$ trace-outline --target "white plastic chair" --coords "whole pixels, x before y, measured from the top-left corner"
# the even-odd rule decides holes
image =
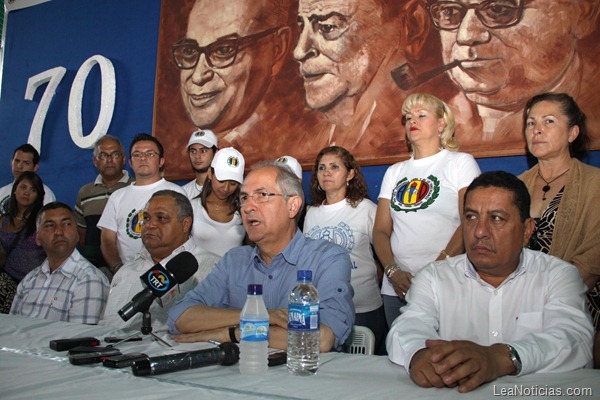
[[[354,325],[347,341],[348,347],[348,353],[353,354],[374,355],[375,339],[373,332],[367,327],[362,326]]]

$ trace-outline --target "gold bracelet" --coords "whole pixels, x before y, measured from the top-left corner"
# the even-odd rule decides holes
[[[446,260],[447,259],[451,257],[448,253],[447,253],[445,249],[443,249],[440,253],[440,255],[444,256]]]

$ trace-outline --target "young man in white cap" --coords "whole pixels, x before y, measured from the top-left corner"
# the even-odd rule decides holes
[[[206,129],[199,129],[191,134],[187,147],[188,154],[190,163],[196,175],[195,179],[183,186],[187,196],[190,200],[196,197],[200,194],[208,173],[211,163],[218,148],[216,135],[210,130]]]
[[[302,181],[302,168],[300,164],[295,157],[287,156],[278,157],[275,161],[276,163],[281,164],[289,168],[298,178],[301,183]]]

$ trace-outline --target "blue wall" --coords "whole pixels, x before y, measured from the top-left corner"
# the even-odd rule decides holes
[[[81,64],[92,55],[100,54],[111,60],[115,68],[116,82],[116,105],[109,132],[121,138],[126,145],[137,132],[151,132],[157,47],[160,0],[110,0],[106,1],[86,0],[54,0],[36,6],[8,13],[6,41],[0,110],[1,141],[0,154],[0,184],[4,185],[12,180],[10,160],[14,148],[27,141],[31,124],[46,85],[38,88],[33,101],[24,100],[28,77],[58,66],[64,66],[67,71],[50,106],[43,130],[40,173],[46,184],[53,189],[58,199],[74,204],[78,188],[94,179],[96,173],[92,164],[91,151],[78,148],[70,137],[67,118],[71,85]],[[96,65],[86,81],[83,103],[83,131],[89,133],[95,126],[99,112],[100,96],[100,72]]]
[[[10,159],[14,148],[27,141],[31,124],[45,86],[39,88],[32,101],[25,100],[24,95],[29,77],[58,66],[63,66],[68,70],[59,87],[50,107],[43,131],[40,175],[61,200],[73,205],[78,189],[84,184],[93,180],[96,174],[91,161],[91,151],[78,148],[71,139],[67,122],[69,95],[74,77],[82,63],[91,56],[99,54],[109,58],[114,65],[117,85],[115,109],[109,133],[119,137],[126,145],[137,132],[151,132],[152,122],[158,31],[160,12],[160,0],[53,0],[38,6],[11,12],[7,16],[6,45],[0,102],[0,186],[11,182]],[[95,125],[99,113],[100,95],[100,75],[98,67],[94,67],[87,80],[84,92],[83,111],[84,132],[90,132]],[[525,156],[478,159],[482,171],[500,169],[519,174],[529,167]],[[377,199],[382,178],[387,166],[363,167],[372,198]],[[600,152],[593,152],[587,161],[600,167]],[[310,173],[304,172],[305,189],[308,189]]]

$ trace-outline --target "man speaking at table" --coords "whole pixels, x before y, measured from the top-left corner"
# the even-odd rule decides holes
[[[246,300],[248,284],[262,284],[264,298],[270,318],[269,347],[285,349],[287,345],[287,297],[295,285],[298,270],[313,270],[313,283],[319,292],[320,306],[320,348],[322,352],[339,349],[346,339],[354,322],[353,291],[350,284],[351,262],[347,251],[332,243],[322,240],[314,240],[304,237],[297,227],[297,219],[301,212],[304,202],[304,194],[298,179],[288,168],[271,162],[256,165],[245,179],[239,196],[243,224],[249,238],[257,246],[246,246],[235,248],[227,252],[204,281],[186,295],[182,301],[169,310],[168,324],[175,340],[181,342],[206,341],[212,339],[221,342],[238,341],[240,312]]]
[[[387,339],[387,347],[390,359],[406,368],[414,382],[423,387],[457,387],[462,394],[505,375],[522,375],[537,372],[563,372],[590,366],[593,330],[585,304],[586,288],[575,267],[557,258],[523,248],[532,232],[534,222],[529,216],[530,198],[525,185],[512,174],[498,171],[484,173],[474,180],[466,191],[462,223],[466,254],[431,264],[416,275],[407,294],[407,305],[394,323]]]

